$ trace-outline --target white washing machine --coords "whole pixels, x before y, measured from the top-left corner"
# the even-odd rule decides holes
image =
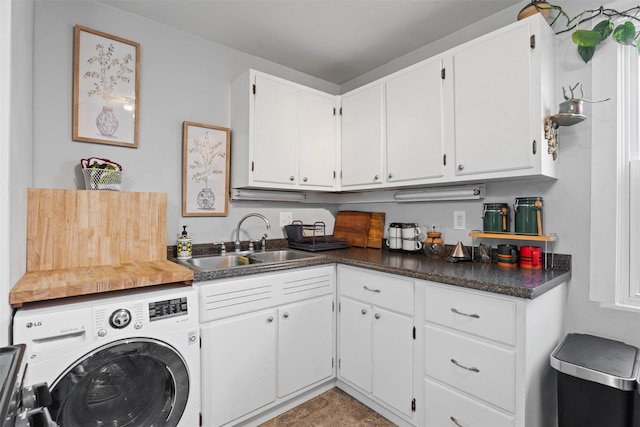
[[[117,292],[78,300],[44,303],[19,309],[14,316],[14,344],[25,343],[27,363],[25,384],[48,382],[54,403],[49,408],[53,419],[59,426],[70,427],[113,426],[150,427],[192,427],[200,425],[200,356],[197,291],[193,287],[150,288]]]

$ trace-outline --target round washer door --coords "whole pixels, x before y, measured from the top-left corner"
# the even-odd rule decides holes
[[[53,403],[50,408],[51,415],[58,425],[64,427],[125,426],[175,427],[181,418],[187,403],[189,391],[189,380],[188,369],[182,357],[174,348],[160,341],[143,338],[136,338],[117,341],[99,348],[81,358],[53,383],[51,390]]]

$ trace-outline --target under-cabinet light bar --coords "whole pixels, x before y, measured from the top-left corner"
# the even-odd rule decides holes
[[[298,202],[306,200],[306,193],[288,192],[264,190],[256,190],[232,189],[230,193],[231,200],[238,201],[244,200],[261,201],[296,201]]]
[[[418,191],[407,191],[395,193],[393,197],[398,202],[440,201],[451,200],[475,200],[484,198],[485,189],[483,185],[477,185],[473,186],[455,187],[425,189]]]

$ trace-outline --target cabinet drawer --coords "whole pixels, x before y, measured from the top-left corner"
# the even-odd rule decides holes
[[[510,345],[515,345],[516,325],[516,306],[515,302],[468,292],[446,289],[434,286],[428,286],[425,290],[425,320]]]
[[[286,303],[332,294],[334,291],[335,277],[333,265],[317,267],[295,270],[273,276],[277,279],[277,292],[279,296],[279,303]]]
[[[339,267],[338,274],[339,279],[340,295],[348,296],[370,304],[385,308],[410,315],[414,314],[414,282],[409,280],[405,280],[387,275],[382,273],[372,273],[362,270]]]
[[[515,379],[515,352],[495,346],[448,331],[443,330],[429,325],[425,325],[425,374],[440,381],[493,404],[505,410],[513,413],[514,409]]]
[[[275,305],[274,284],[276,280],[263,276],[258,276],[250,278],[238,279],[227,281],[216,281],[199,285],[200,319],[201,323],[266,308]]]
[[[455,427],[456,423],[461,426],[468,427],[514,427],[515,423],[514,418],[506,415],[477,401],[429,380],[425,380],[425,427],[435,427],[448,426]]]

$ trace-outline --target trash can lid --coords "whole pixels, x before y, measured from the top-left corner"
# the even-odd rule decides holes
[[[560,372],[579,378],[627,391],[635,389],[640,365],[640,352],[637,348],[621,342],[585,334],[577,334],[573,333],[567,335],[563,341],[556,348],[551,355],[550,360],[551,366]]]

